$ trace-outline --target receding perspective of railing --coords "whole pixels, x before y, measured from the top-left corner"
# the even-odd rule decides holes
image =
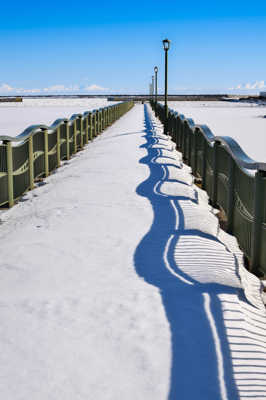
[[[81,114],[75,114],[69,119],[58,119],[51,126],[41,125],[33,125],[29,127],[22,133],[16,137],[4,136],[0,136],[0,174],[0,206],[5,206],[12,207],[15,201],[19,199],[25,192],[34,188],[34,182],[44,177],[48,177],[51,172],[60,166],[62,160],[69,160],[72,155],[83,148],[86,144],[133,107],[134,102],[123,102]]]
[[[250,271],[261,277],[266,275],[266,163],[258,163],[247,156],[235,140],[230,137],[215,136],[206,125],[195,125],[193,120],[189,119],[175,111],[169,109],[168,122],[168,132],[177,147],[183,154],[184,161],[191,166],[193,175],[201,180],[202,188],[207,191],[212,205],[221,209],[226,218],[226,230],[237,238],[240,246],[248,261]],[[164,123],[164,105],[151,101],[151,106],[162,123]]]

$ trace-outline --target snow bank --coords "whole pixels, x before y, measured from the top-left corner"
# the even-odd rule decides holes
[[[3,135],[16,136],[26,129],[29,125],[40,124],[51,125],[56,119],[65,117],[68,118],[75,113],[85,113],[83,112],[114,104],[116,102],[110,102],[105,98],[40,98],[38,99],[23,99],[23,103],[0,103],[0,136]]]

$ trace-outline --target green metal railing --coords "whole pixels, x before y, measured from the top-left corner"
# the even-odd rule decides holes
[[[0,206],[12,207],[14,204],[25,192],[34,188],[34,182],[48,176],[54,170],[60,166],[62,160],[69,160],[73,154],[80,150],[89,142],[133,107],[134,102],[123,102],[81,114],[75,114],[69,119],[58,119],[51,126],[41,125],[34,125],[29,127],[22,133],[16,137],[4,136],[0,136]]]
[[[192,119],[188,119],[179,113],[169,109],[168,118],[168,133],[179,149],[183,154],[184,161],[191,166],[193,175],[201,180],[202,188],[207,191],[211,204],[222,209],[226,218],[226,230],[237,238],[240,246],[248,260],[250,271],[259,276],[266,276],[266,270],[266,163],[258,163],[247,156],[235,140],[230,137],[222,137],[214,136],[210,129],[205,125],[195,125]],[[151,102],[152,107],[159,119],[164,123],[164,105],[157,103]]]

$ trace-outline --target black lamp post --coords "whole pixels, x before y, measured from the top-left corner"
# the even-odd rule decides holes
[[[157,98],[158,90],[157,79],[158,67],[156,66],[154,67],[155,77],[155,104],[157,107]]]
[[[164,134],[167,134],[168,130],[168,108],[167,104],[168,88],[168,51],[170,47],[170,42],[168,39],[164,39],[166,40],[163,40],[163,45],[165,52],[165,101],[164,126]]]

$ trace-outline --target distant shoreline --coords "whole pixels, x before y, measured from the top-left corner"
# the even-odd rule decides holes
[[[126,101],[130,100],[137,101],[149,101],[152,97],[151,95],[143,94],[135,95],[137,94],[97,94],[89,95],[91,94],[63,95],[40,95],[6,96],[0,96],[0,103],[17,102],[23,102],[23,99],[72,99],[70,98],[76,99],[80,98],[82,99],[86,98],[90,99],[97,98],[105,98],[109,101]],[[265,97],[258,95],[241,95],[219,94],[169,94],[168,97],[168,101],[218,101],[241,102],[265,102]],[[160,95],[156,96],[158,101],[164,101],[164,95]]]

